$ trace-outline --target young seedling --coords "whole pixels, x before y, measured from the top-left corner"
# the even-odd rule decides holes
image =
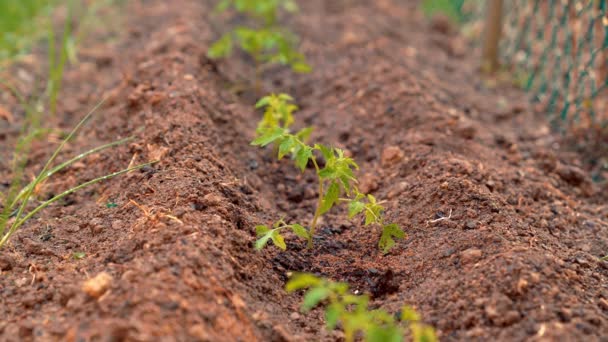
[[[238,12],[246,14],[251,17],[262,23],[267,27],[275,26],[277,22],[278,14],[281,9],[292,13],[297,11],[298,9],[297,3],[293,0],[221,0],[216,6],[216,12],[223,12],[231,8]]]
[[[262,147],[273,144],[280,160],[286,156],[290,156],[303,173],[309,164],[313,164],[318,180],[318,198],[315,212],[307,231],[303,225],[289,225],[281,220],[273,225],[272,229],[264,225],[256,226],[256,232],[259,239],[256,245],[257,250],[263,248],[268,241],[272,241],[278,247],[282,249],[286,247],[280,230],[291,229],[298,236],[308,240],[308,248],[312,247],[319,217],[328,212],[336,205],[340,203],[347,203],[349,219],[361,214],[365,217],[364,226],[375,224],[381,226],[383,230],[379,243],[379,248],[386,254],[395,244],[395,239],[403,239],[406,235],[397,224],[385,224],[384,219],[382,202],[378,202],[373,195],[360,193],[356,185],[357,181],[354,172],[359,167],[352,158],[346,156],[343,150],[319,144],[310,145],[306,143],[312,131],[310,127],[293,134],[289,130],[294,121],[293,113],[298,107],[292,103],[294,99],[286,94],[271,94],[258,101],[255,108],[265,108],[265,113],[256,130],[256,137],[251,144]],[[320,167],[319,158],[323,157],[325,166]]]
[[[408,306],[403,307],[398,317],[380,309],[369,309],[369,297],[365,295],[355,295],[350,293],[348,284],[340,282],[335,282],[315,276],[311,274],[301,273],[292,276],[286,285],[286,291],[291,292],[299,290],[306,290],[301,308],[302,312],[307,312],[320,305],[325,304],[325,321],[327,330],[335,330],[339,323],[344,331],[346,342],[353,342],[357,336],[361,336],[364,341],[403,341],[406,333],[402,326],[404,323],[409,329],[409,334],[414,342],[436,342],[437,338],[433,328],[422,323],[419,316],[414,309]]]
[[[277,23],[277,19],[280,9],[284,9],[290,12],[296,12],[297,6],[293,0],[222,0],[215,10],[221,12],[232,8],[238,12],[246,15],[258,23],[256,28],[240,26],[225,34],[209,48],[208,56],[213,59],[229,57],[235,45],[252,57],[256,66],[256,87],[259,91],[259,81],[265,67],[274,64],[288,65],[294,72],[306,73],[311,71],[311,67],[306,61],[304,55],[297,51],[297,37],[292,33]]]

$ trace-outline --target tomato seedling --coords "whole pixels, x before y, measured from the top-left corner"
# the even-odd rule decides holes
[[[318,198],[315,212],[308,229],[299,224],[287,224],[281,219],[271,227],[263,225],[256,226],[256,233],[258,237],[256,248],[260,249],[264,247],[268,241],[272,241],[278,248],[287,249],[281,233],[283,229],[290,229],[299,237],[307,239],[309,249],[313,244],[313,240],[319,217],[328,212],[336,205],[340,203],[347,203],[349,219],[361,214],[365,217],[364,226],[375,224],[382,227],[382,234],[379,241],[379,248],[386,254],[395,244],[395,239],[403,239],[406,235],[397,224],[384,222],[384,207],[373,195],[361,193],[356,186],[357,182],[354,172],[358,167],[355,161],[346,155],[342,149],[329,147],[321,144],[309,145],[307,141],[312,131],[312,128],[305,128],[294,134],[290,133],[290,127],[294,121],[293,112],[299,108],[293,102],[293,98],[286,94],[272,94],[263,98],[257,102],[256,108],[265,108],[264,116],[257,126],[256,137],[251,144],[262,147],[273,144],[280,160],[286,156],[290,156],[300,170],[304,172],[310,162],[314,167],[318,180]],[[322,156],[325,162],[321,168],[319,160]]]
[[[265,66],[276,64],[287,65],[294,71],[300,73],[306,73],[311,71],[311,67],[306,61],[304,55],[297,50],[298,37],[277,23],[277,18],[281,8],[293,13],[298,9],[295,2],[291,0],[223,0],[217,6],[216,11],[224,11],[232,9],[247,16],[258,24],[254,27],[239,26],[226,33],[209,48],[208,56],[213,59],[228,57],[232,54],[233,48],[237,46],[252,57],[256,66],[256,85]]]
[[[325,321],[327,330],[335,330],[339,323],[343,328],[346,342],[353,342],[356,336],[361,335],[364,341],[403,341],[406,333],[402,326],[404,323],[409,329],[409,336],[416,342],[436,342],[437,338],[433,328],[422,323],[419,315],[412,307],[404,306],[398,315],[393,315],[381,309],[369,309],[369,296],[352,294],[349,290],[349,285],[342,282],[335,282],[305,273],[300,273],[292,276],[286,285],[286,291],[291,292],[299,290],[306,290],[301,308],[302,312],[307,312],[321,304],[325,304]]]

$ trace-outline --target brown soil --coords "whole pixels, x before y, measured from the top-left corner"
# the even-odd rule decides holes
[[[66,130],[105,94],[109,97],[102,110],[66,151],[71,154],[132,134],[135,142],[90,158],[59,175],[41,191],[41,197],[130,164],[160,158],[162,162],[85,190],[48,209],[25,226],[0,253],[0,340],[115,341],[257,341],[340,340],[341,333],[324,331],[321,310],[299,315],[299,296],[286,294],[283,288],[289,270],[311,272],[351,283],[353,288],[373,295],[373,305],[396,313],[403,304],[414,305],[444,340],[605,340],[608,335],[608,263],[598,259],[608,252],[608,211],[605,185],[592,183],[577,154],[561,151],[558,142],[519,91],[478,78],[473,49],[440,19],[429,25],[412,4],[394,0],[362,1],[301,1],[302,12],[289,23],[302,39],[302,48],[315,69],[310,75],[295,75],[279,67],[265,76],[265,90],[292,93],[300,106],[297,123],[316,127],[313,139],[347,149],[360,164],[361,187],[387,202],[387,218],[403,226],[409,235],[384,257],[376,247],[380,232],[347,219],[339,210],[324,218],[313,250],[307,250],[301,241],[290,238],[288,251],[253,252],[254,225],[273,221],[283,215],[291,221],[308,222],[314,209],[316,189],[312,171],[301,174],[287,161],[275,162],[270,151],[249,146],[259,114],[252,109],[253,94],[233,95],[229,85],[249,79],[251,68],[244,57],[214,63],[205,57],[207,47],[218,36],[220,21],[211,19],[211,0],[150,1],[130,3],[124,32],[117,43],[99,43],[84,50],[80,63],[68,71],[58,120]],[[15,123],[0,122],[3,158],[14,143],[19,111]],[[53,146],[38,143],[28,173],[38,171]],[[82,284],[104,272],[112,277],[98,293]],[[73,260],[73,252],[86,252],[84,260]],[[1,179],[9,179],[4,158]]]

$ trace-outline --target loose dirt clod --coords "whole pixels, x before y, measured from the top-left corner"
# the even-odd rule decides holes
[[[468,249],[460,253],[461,261],[464,264],[473,263],[477,261],[481,258],[483,253],[480,249]]]
[[[0,256],[0,271],[8,271],[12,269],[15,263],[13,259],[14,258],[12,258],[8,256]]]
[[[98,298],[102,296],[110,287],[113,281],[113,277],[106,272],[102,272],[93,278],[87,280],[83,283],[82,287],[82,291],[88,295],[94,298]]]
[[[387,167],[394,165],[403,159],[404,155],[403,151],[397,146],[387,146],[382,152],[381,158],[381,162],[382,166]]]

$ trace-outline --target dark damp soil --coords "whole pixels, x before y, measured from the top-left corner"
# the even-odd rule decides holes
[[[313,139],[346,149],[359,164],[360,188],[386,201],[387,220],[401,224],[409,236],[385,256],[377,250],[378,230],[347,219],[340,209],[323,218],[314,249],[306,250],[302,242],[289,237],[287,251],[253,252],[254,226],[285,216],[289,220],[306,223],[311,218],[317,194],[313,172],[300,173],[287,161],[274,161],[271,151],[249,146],[259,114],[251,108],[255,93],[231,93],[231,85],[251,80],[251,67],[243,57],[214,62],[206,58],[206,49],[223,28],[211,15],[212,1],[132,1],[124,12],[126,26],[118,39],[90,45],[66,75],[57,124],[66,130],[102,98],[108,98],[93,120],[67,148],[65,157],[132,134],[133,142],[91,157],[56,176],[39,190],[40,199],[133,162],[161,159],[157,164],[86,189],[50,207],[27,223],[0,253],[0,339],[8,341],[197,341],[340,341],[341,333],[324,331],[321,310],[298,314],[300,298],[282,290],[289,271],[311,272],[350,283],[354,289],[372,294],[372,305],[396,313],[403,304],[414,305],[443,340],[605,340],[608,335],[608,264],[598,258],[608,253],[608,212],[605,183],[593,183],[580,154],[563,151],[543,120],[518,89],[479,78],[474,48],[446,22],[425,20],[413,4],[395,0],[361,1],[301,1],[301,13],[287,23],[302,37],[302,49],[315,69],[310,75],[295,75],[281,68],[266,71],[264,90],[292,93],[301,109],[296,115],[298,126],[314,125]],[[14,122],[0,121],[3,188],[10,176],[6,161],[22,115],[9,95],[1,94],[2,106],[14,111]],[[82,283],[104,272],[110,275],[107,291],[96,297],[84,293]],[[35,144],[27,176],[40,169],[54,146],[45,141]],[[36,63],[15,66],[36,73]],[[85,252],[85,258],[74,260],[74,252]]]

